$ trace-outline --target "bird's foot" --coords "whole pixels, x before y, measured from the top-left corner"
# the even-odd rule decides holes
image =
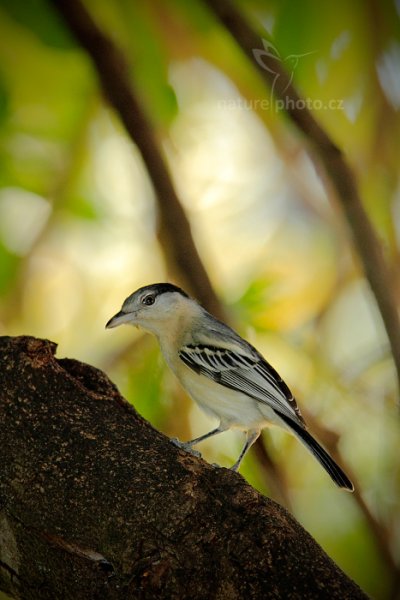
[[[191,443],[183,442],[181,441],[176,438],[170,438],[170,441],[176,446],[181,449],[182,449],[196,457],[201,458],[201,453],[193,448],[190,444]]]

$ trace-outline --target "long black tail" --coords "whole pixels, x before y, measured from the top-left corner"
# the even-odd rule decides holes
[[[307,430],[287,416],[277,412],[278,415],[304,444],[320,463],[330,476],[335,483],[340,487],[352,492],[354,488],[353,484],[344,472],[317,441],[312,436]]]

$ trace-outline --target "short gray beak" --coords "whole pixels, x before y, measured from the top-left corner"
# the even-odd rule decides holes
[[[107,323],[105,327],[108,328],[113,328],[118,326],[124,323],[130,322],[132,319],[132,313],[128,313],[121,311],[120,311],[111,318]]]

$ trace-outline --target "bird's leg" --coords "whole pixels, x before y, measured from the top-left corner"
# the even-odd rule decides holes
[[[218,426],[218,427],[211,431],[190,441],[186,442],[185,441],[185,445],[190,447],[194,446],[203,441],[213,436],[223,432],[225,431],[225,428]]]
[[[172,443],[173,443],[178,447],[183,449],[193,454],[193,455],[201,457],[201,454],[197,451],[193,450],[193,446],[194,446],[203,441],[226,430],[219,425],[217,428],[192,440],[186,442],[182,442],[175,438],[171,438]]]
[[[247,452],[260,435],[260,430],[248,430],[246,436],[246,441],[240,454],[238,459],[235,464],[231,468],[232,471],[238,471],[242,461]]]

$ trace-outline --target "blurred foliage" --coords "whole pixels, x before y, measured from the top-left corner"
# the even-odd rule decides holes
[[[200,1],[88,0],[86,4],[99,25],[125,53],[134,86],[160,140],[205,266],[236,327],[269,358],[295,391],[301,405],[317,420],[340,434],[340,450],[357,477],[364,500],[382,529],[393,556],[400,556],[400,484],[399,433],[394,372],[384,331],[337,204],[327,193],[302,143],[260,80],[254,67]],[[105,368],[142,415],[167,434],[184,438],[202,434],[211,424],[185,396],[163,364],[155,343],[127,328],[104,332],[104,324],[131,291],[147,283],[174,278],[175,270],[158,238],[158,215],[153,190],[138,152],[104,101],[89,60],[45,0],[30,2],[3,0],[0,4],[0,334],[30,334],[57,340],[60,356],[68,355]],[[326,3],[256,0],[237,3],[260,32],[260,45],[272,43],[313,113],[344,152],[353,169],[368,213],[380,236],[393,272],[393,286],[400,293],[399,247],[400,229],[400,36],[399,3],[384,1]],[[294,514],[339,564],[374,598],[394,598],[392,575],[356,498],[340,493],[295,439],[276,431],[267,434],[269,452],[285,476]],[[237,434],[227,433],[201,447],[207,460],[227,465],[235,460],[243,439]],[[272,494],[268,482],[253,455],[246,460],[242,474],[265,494]]]

